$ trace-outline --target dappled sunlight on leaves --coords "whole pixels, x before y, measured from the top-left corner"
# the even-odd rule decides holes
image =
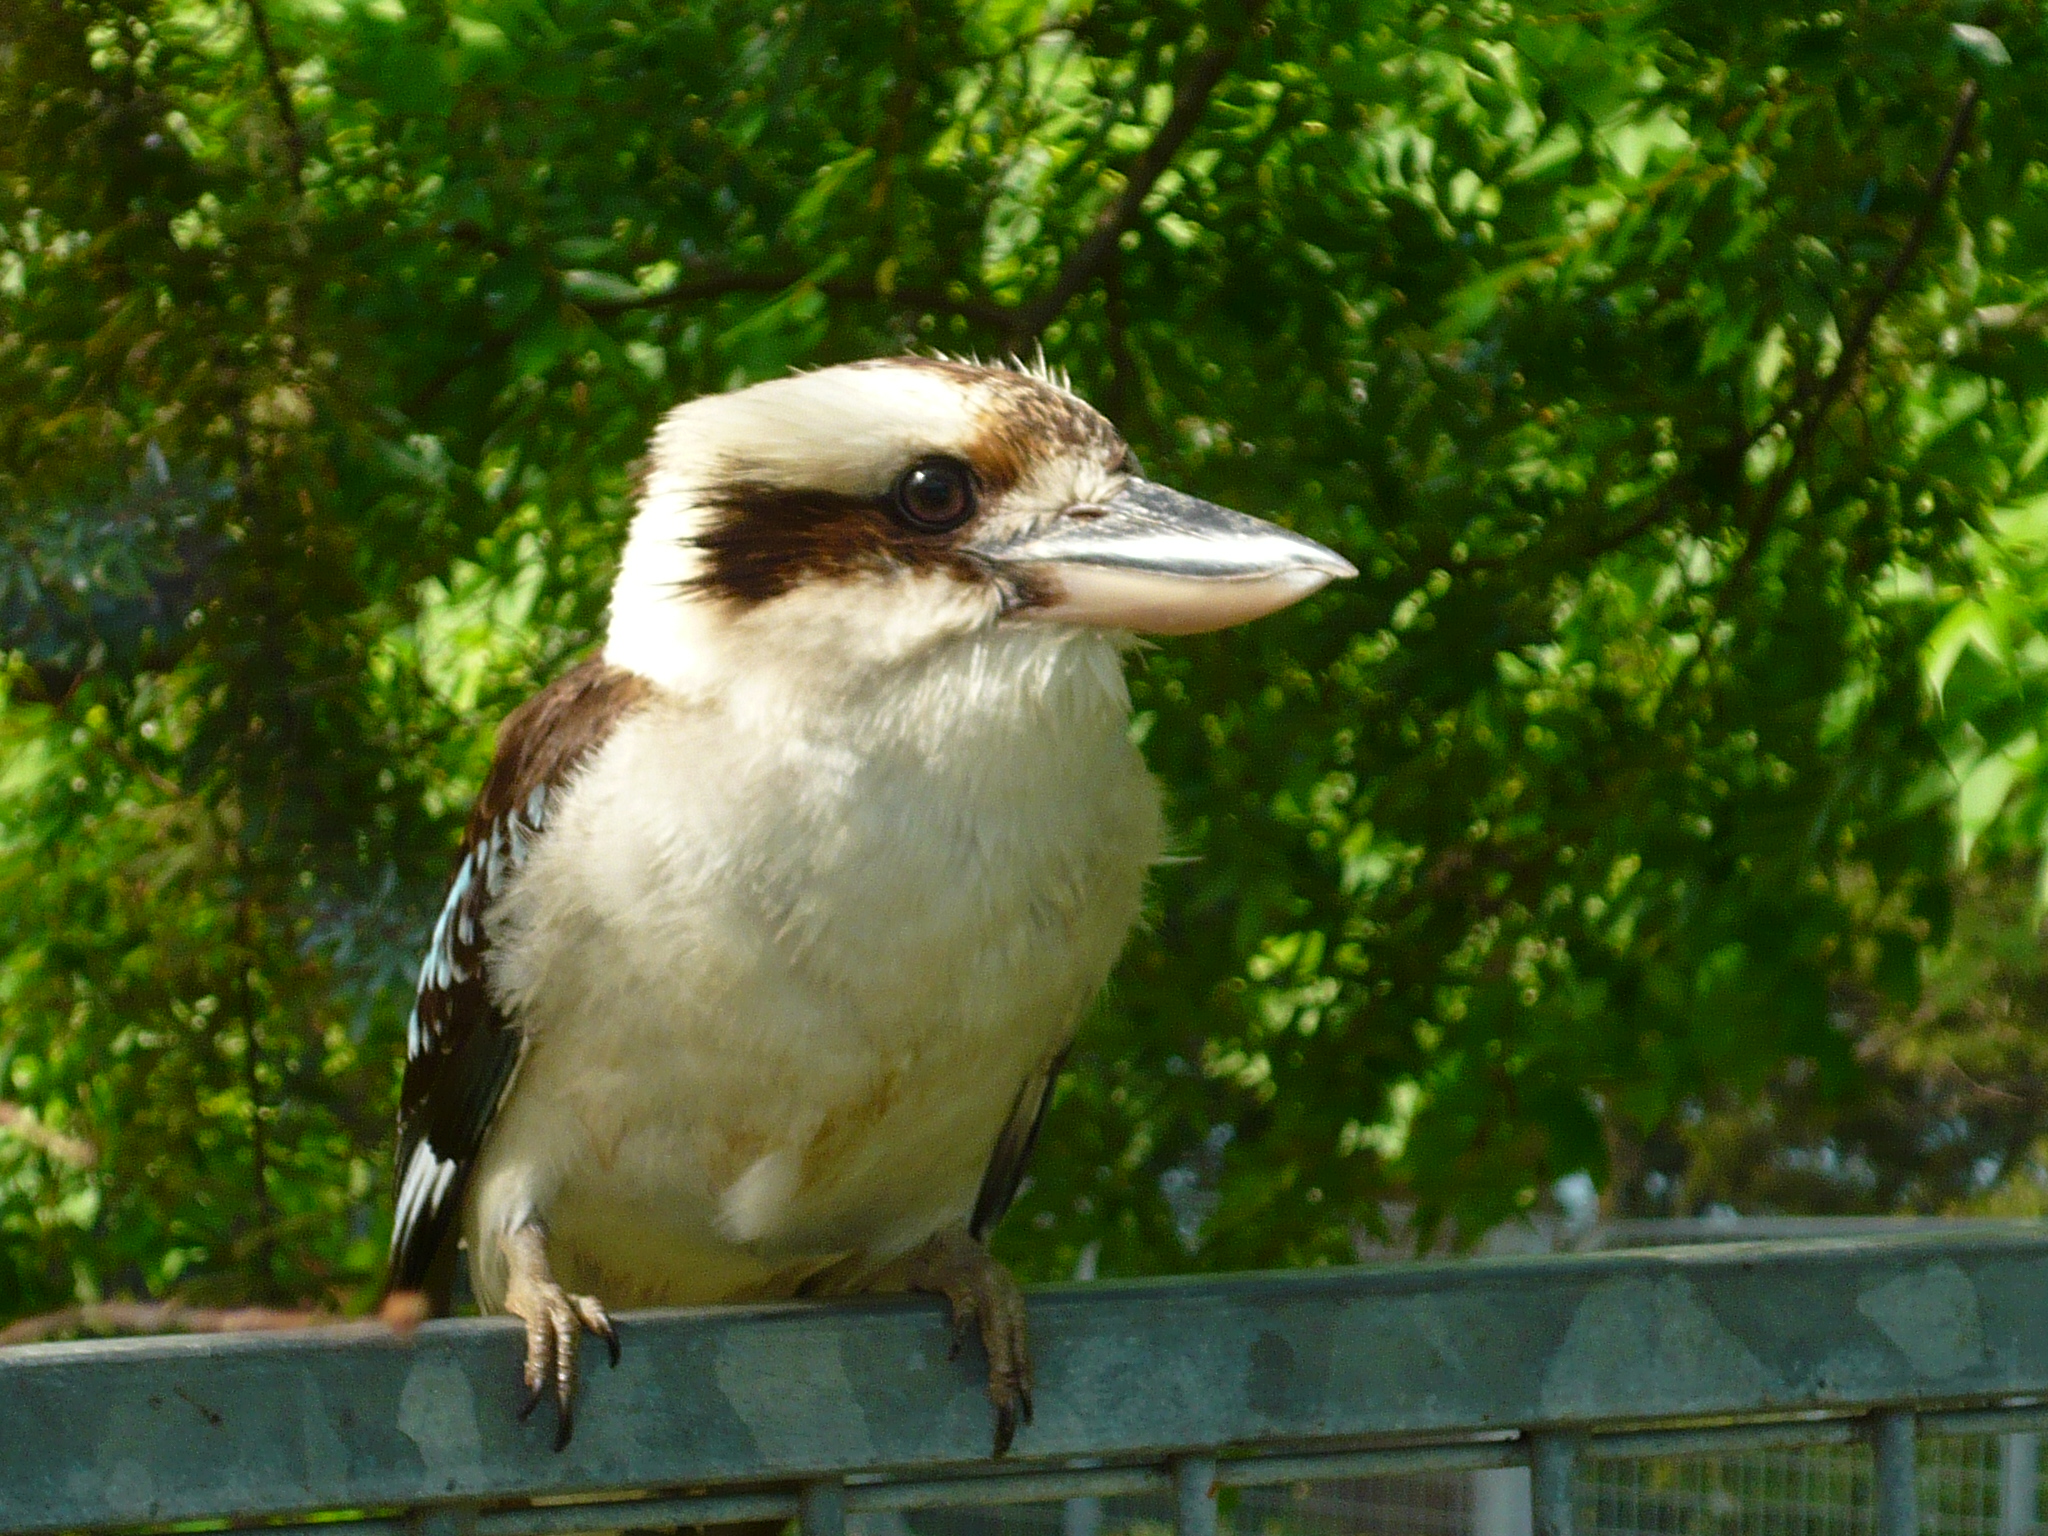
[[[312,0],[255,11],[194,0],[26,0],[0,22],[0,644],[0,1100],[99,1153],[81,1166],[0,1125],[0,1315],[121,1294],[368,1304],[381,1264],[397,1044],[423,929],[503,712],[594,643],[647,432],[674,400],[820,363],[911,348],[992,355],[1039,346],[1122,425],[1152,475],[1333,542],[1363,575],[1247,630],[1162,644],[1131,662],[1142,733],[1176,828],[1147,922],[1082,1035],[1001,1247],[1038,1274],[1341,1260],[1397,1206],[1416,1238],[1471,1237],[1584,1170],[1623,1200],[1733,1197],[1703,1127],[1792,1091],[1837,1115],[1967,1043],[1916,1023],[1926,1060],[1868,1043],[1972,951],[1945,948],[1960,867],[2039,870],[2048,814],[2048,572],[2048,145],[2037,122],[2048,52],[2025,28],[1976,36],[1928,10],[1363,4],[832,6]],[[1977,1100],[1957,1146],[2048,1135]],[[1983,1070],[2035,1072],[2017,1043]]]

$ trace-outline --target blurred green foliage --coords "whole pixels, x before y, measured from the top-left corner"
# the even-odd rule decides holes
[[[1478,1234],[1583,1169],[1617,1200],[1796,1197],[1750,1177],[1796,1099],[1806,1147],[1922,1145],[1861,1130],[1877,1094],[1940,1077],[1997,1021],[1922,996],[1922,976],[2026,975],[2048,792],[2048,46],[2033,15],[1967,0],[1788,5],[1030,0],[850,7],[795,0],[14,0],[0,18],[0,1090],[0,1316],[112,1292],[360,1301],[376,1284],[387,1217],[388,1119],[415,954],[502,712],[593,642],[644,436],[670,402],[808,364],[907,349],[1046,349],[1170,483],[1290,521],[1352,555],[1363,578],[1249,630],[1161,645],[1133,668],[1147,752],[1167,788],[1182,852],[1071,1067],[1002,1248],[1036,1274],[1328,1261],[1396,1209],[1424,1233]],[[1978,1135],[1960,1183],[1870,1183],[1858,1200],[1937,1204],[2035,1176],[2035,1124]],[[1985,936],[1967,955],[1949,943],[1957,890]],[[2034,1070],[2023,1027],[2001,1070]]]

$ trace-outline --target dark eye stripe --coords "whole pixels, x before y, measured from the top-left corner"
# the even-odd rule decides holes
[[[792,490],[749,482],[735,482],[714,488],[707,496],[707,527],[694,541],[705,556],[704,571],[688,585],[703,594],[750,606],[780,597],[808,579],[844,579],[896,569],[949,570],[966,580],[983,580],[983,573],[956,550],[949,530],[915,527],[900,511],[894,492],[871,498],[818,490]]]

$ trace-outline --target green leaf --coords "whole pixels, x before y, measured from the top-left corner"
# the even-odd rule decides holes
[[[2003,639],[1987,608],[1977,601],[1964,601],[1953,606],[1939,621],[1923,646],[1923,670],[1929,690],[1939,700],[1954,666],[1967,649],[1973,649],[1995,664],[2004,664],[2007,655]]]
[[[561,272],[562,289],[570,298],[611,303],[631,303],[645,297],[637,283],[607,272],[585,269],[571,269]]]

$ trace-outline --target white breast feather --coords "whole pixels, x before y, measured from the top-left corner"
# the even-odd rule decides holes
[[[467,1225],[480,1300],[494,1305],[504,1281],[495,1235],[531,1213],[547,1221],[560,1278],[617,1304],[698,1302],[772,1291],[809,1265],[848,1253],[887,1259],[966,1215],[1020,1082],[1063,1042],[1107,974],[1134,920],[1161,837],[1155,789],[1126,733],[1128,701],[1113,642],[1085,631],[1007,625],[945,644],[848,695],[792,711],[786,677],[709,702],[662,701],[628,721],[551,809],[551,825],[491,917],[494,988],[530,1036],[521,1077],[482,1155]]]

